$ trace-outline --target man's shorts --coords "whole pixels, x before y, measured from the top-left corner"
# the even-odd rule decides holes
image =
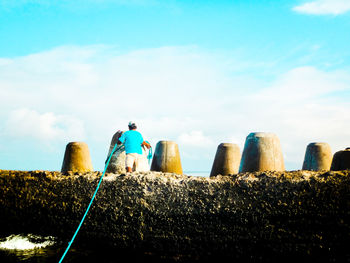
[[[135,167],[137,170],[139,157],[140,155],[136,153],[128,153],[130,154],[126,154],[126,158],[125,163],[126,167],[130,167],[133,168],[135,163]]]

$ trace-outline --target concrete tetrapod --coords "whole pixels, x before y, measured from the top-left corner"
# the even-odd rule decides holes
[[[333,159],[331,166],[331,170],[334,171],[338,171],[343,170],[350,169],[350,147],[349,147],[344,150],[339,151],[334,154]]]
[[[183,173],[180,156],[178,145],[175,142],[171,141],[159,141],[156,146],[151,166],[151,171],[157,171],[181,174]]]
[[[125,165],[125,160],[126,156],[125,152],[122,147],[117,146],[116,151],[112,156],[108,166],[106,170],[107,173],[124,173],[126,172]],[[121,135],[122,135],[123,131],[118,131],[113,135],[108,153],[107,157],[107,161],[114,147]]]
[[[219,174],[224,175],[233,174],[237,174],[238,172],[241,156],[239,147],[237,144],[229,143],[221,143],[218,147],[216,153],[212,168],[210,175],[210,177],[213,177]]]
[[[87,144],[83,142],[71,142],[67,144],[61,171],[63,173],[65,173],[69,171],[76,172],[88,172],[93,171],[93,168],[90,156],[89,149]]]
[[[306,149],[302,170],[320,171],[321,170],[330,170],[330,168],[332,161],[333,156],[332,155],[331,148],[328,143],[320,142],[315,142],[309,144]]]
[[[285,171],[284,161],[279,139],[274,133],[255,132],[248,135],[246,139],[241,161],[239,171],[240,172],[272,171]]]

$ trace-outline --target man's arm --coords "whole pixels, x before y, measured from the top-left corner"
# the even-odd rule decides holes
[[[145,141],[143,141],[141,145],[143,145],[147,147],[149,150],[151,147],[151,145]]]

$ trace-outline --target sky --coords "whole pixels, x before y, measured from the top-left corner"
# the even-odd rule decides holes
[[[252,132],[273,132],[279,137],[287,170],[301,170],[307,144],[314,142],[327,142],[334,152],[350,147],[350,0],[237,0],[233,1],[119,0],[0,0],[0,169],[27,170],[61,170],[65,148],[69,142],[82,141],[88,144],[94,169],[102,172],[112,137],[117,130],[127,130],[128,121],[134,121],[145,139],[155,147],[159,140],[170,140],[178,143],[183,171],[210,171],[218,144],[225,142],[238,144],[242,153],[246,137]]]

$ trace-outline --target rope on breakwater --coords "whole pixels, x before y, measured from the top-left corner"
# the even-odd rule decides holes
[[[149,165],[151,165],[151,160],[153,155],[152,151],[152,147],[150,147],[147,157]],[[145,142],[150,143],[148,141]]]
[[[102,176],[101,176],[98,184],[96,189],[85,213],[79,225],[67,247],[59,262],[60,263],[62,262],[64,258],[71,246],[74,240],[82,225],[89,210],[91,206],[97,192],[102,181],[102,179],[105,173],[111,158],[117,146],[117,143],[116,143],[109,157],[106,165],[105,166]],[[123,143],[122,145],[119,147],[123,147]]]

